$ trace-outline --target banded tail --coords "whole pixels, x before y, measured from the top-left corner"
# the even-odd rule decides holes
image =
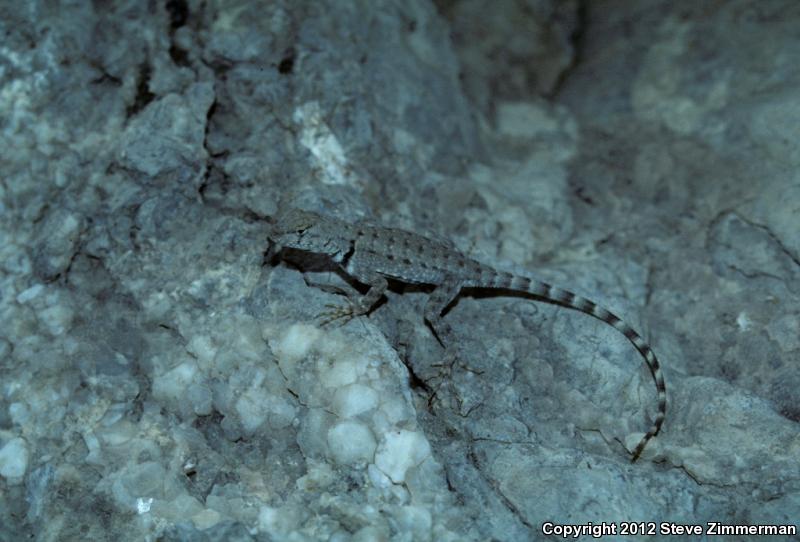
[[[633,452],[631,462],[636,461],[649,441],[658,434],[664,421],[666,413],[666,389],[662,371],[659,363],[652,349],[637,332],[617,316],[593,302],[570,291],[558,288],[544,282],[504,272],[497,272],[489,287],[501,289],[521,291],[577,310],[590,315],[607,323],[622,333],[634,346],[643,357],[652,375],[656,386],[658,398],[658,412],[652,426],[639,442]]]

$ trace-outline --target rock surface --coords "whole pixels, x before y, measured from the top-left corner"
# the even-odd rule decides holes
[[[523,540],[541,538],[544,522],[577,525],[632,521],[744,525],[792,525],[800,515],[800,113],[796,3],[737,1],[709,5],[647,0],[625,8],[618,2],[559,2],[552,0],[265,3],[173,1],[76,3],[56,9],[44,1],[2,11],[0,58],[0,418],[0,539],[83,540]],[[365,218],[449,240],[478,259],[572,288],[623,316],[650,340],[666,371],[670,407],[663,430],[634,465],[628,455],[655,413],[655,389],[639,355],[614,329],[581,313],[513,297],[463,297],[446,316],[462,342],[463,364],[430,400],[443,350],[422,321],[425,290],[396,287],[373,313],[340,327],[320,325],[316,318],[347,284],[308,261],[264,262],[270,214],[287,202],[350,220]]]

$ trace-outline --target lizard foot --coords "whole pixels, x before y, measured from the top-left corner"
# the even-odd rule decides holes
[[[458,394],[455,391],[454,383],[451,377],[453,372],[453,368],[457,366],[464,370],[477,375],[481,375],[484,371],[472,367],[462,360],[456,349],[447,349],[443,358],[439,363],[432,364],[432,367],[438,368],[438,374],[432,380],[438,381],[432,388],[432,393],[429,398],[428,403],[429,409],[435,405],[442,403],[443,398],[440,392],[446,387],[453,393],[456,398]]]
[[[443,358],[440,362],[431,364],[431,366],[438,369],[437,373],[430,381],[438,381],[432,388],[432,394],[429,396],[428,403],[429,408],[433,408],[437,404],[442,403],[442,397],[439,395],[442,388],[451,384],[450,378],[453,368],[458,361],[458,356],[456,352],[450,349],[447,349]]]
[[[439,369],[437,377],[444,381],[452,374],[452,370],[458,361],[459,358],[455,352],[451,350],[446,350],[443,358],[440,362],[431,364],[431,366]]]
[[[316,317],[320,319],[320,326],[325,326],[334,322],[339,322],[339,325],[344,325],[360,313],[352,303],[348,301],[347,305],[327,304],[324,306],[327,308]]]
[[[484,371],[475,368],[462,361],[461,357],[458,353],[451,350],[447,350],[441,362],[431,365],[435,367],[441,368],[439,376],[444,379],[448,377],[452,374],[453,368],[456,365],[462,369],[473,374],[480,375],[484,373]]]

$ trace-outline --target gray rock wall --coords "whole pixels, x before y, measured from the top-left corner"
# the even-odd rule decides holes
[[[0,540],[524,540],[542,538],[544,522],[575,525],[631,522],[748,525],[791,525],[800,517],[800,279],[800,38],[800,9],[795,2],[536,1],[170,2],[0,4],[0,398]],[[445,239],[472,256],[503,269],[532,274],[587,296],[625,318],[651,342],[668,378],[669,409],[663,430],[633,465],[628,454],[656,415],[655,388],[640,356],[617,331],[585,314],[516,297],[464,296],[446,315],[461,343],[460,368],[440,387],[441,348],[421,318],[427,291],[397,285],[374,312],[341,326],[321,326],[317,317],[330,304],[341,304],[344,281],[307,260],[265,261],[270,215],[288,203],[350,220],[367,219]]]

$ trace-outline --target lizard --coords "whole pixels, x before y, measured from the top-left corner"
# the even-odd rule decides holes
[[[666,416],[667,394],[662,369],[652,348],[635,330],[616,315],[586,298],[539,280],[495,269],[463,254],[446,241],[430,238],[407,231],[365,223],[353,223],[295,208],[278,210],[272,221],[269,253],[278,254],[284,247],[324,257],[356,281],[368,287],[366,294],[353,297],[347,306],[337,308],[330,314],[331,319],[350,318],[367,314],[378,304],[388,286],[388,279],[410,284],[434,286],[424,309],[424,318],[447,353],[454,341],[453,331],[442,315],[465,288],[518,292],[584,313],[603,321],[623,334],[642,356],[650,371],[657,389],[658,411],[650,428],[633,449],[631,462],[636,461],[649,441],[659,433]]]

